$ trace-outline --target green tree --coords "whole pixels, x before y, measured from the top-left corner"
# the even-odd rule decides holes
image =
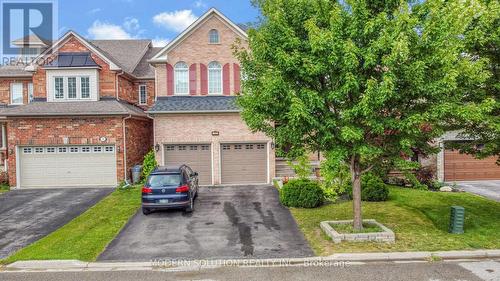
[[[467,28],[464,38],[466,43],[464,53],[473,58],[482,58],[488,60],[488,69],[490,76],[481,87],[474,87],[469,89],[470,94],[463,99],[467,102],[479,102],[486,97],[491,98],[494,102],[492,104],[493,110],[484,112],[476,108],[468,109],[468,111],[461,109],[463,112],[456,121],[451,123],[451,129],[460,130],[463,137],[473,141],[454,143],[453,147],[461,149],[461,151],[474,155],[479,158],[491,156],[497,156],[497,164],[500,164],[500,27],[500,4],[498,0],[481,0],[478,12],[474,15],[473,19]],[[462,81],[463,85],[467,86],[468,81]]]
[[[413,156],[415,146],[425,154],[437,151],[430,141],[442,135],[447,125],[446,120],[454,117],[456,108],[480,108],[485,111],[491,110],[491,100],[486,98],[464,105],[462,100],[467,93],[459,87],[462,81],[468,81],[469,88],[481,84],[489,77],[483,58],[473,59],[463,55],[464,42],[463,35],[478,8],[475,2],[431,0],[416,4],[400,1],[374,1],[352,0],[341,1],[317,0],[258,0],[254,2],[261,12],[262,18],[257,28],[249,30],[249,50],[237,47],[236,52],[241,62],[245,76],[242,94],[238,100],[243,118],[251,129],[264,132],[275,139],[278,147],[287,147],[291,153],[307,150],[324,152],[331,162],[346,163],[350,166],[353,194],[354,229],[362,229],[361,200],[361,175],[369,171],[375,165],[391,163],[398,166],[409,165],[403,158]]]

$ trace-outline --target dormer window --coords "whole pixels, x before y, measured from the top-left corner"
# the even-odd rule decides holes
[[[212,44],[216,44],[220,43],[219,38],[219,34],[218,30],[214,29],[211,29],[209,32],[209,43]]]

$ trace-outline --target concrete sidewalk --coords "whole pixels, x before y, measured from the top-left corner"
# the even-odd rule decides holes
[[[326,257],[292,258],[268,259],[243,259],[221,260],[157,260],[149,262],[84,262],[76,260],[25,261],[16,262],[0,268],[0,272],[55,272],[59,271],[64,272],[95,271],[149,271],[153,270],[170,271],[197,271],[205,269],[225,267],[275,267],[297,265],[328,264],[326,265],[356,264],[374,262],[421,262],[439,260],[447,261],[452,260],[500,259],[500,250],[477,250],[473,251],[454,251],[432,252],[404,252],[382,253],[368,253],[336,254]]]

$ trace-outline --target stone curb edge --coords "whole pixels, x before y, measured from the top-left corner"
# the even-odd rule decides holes
[[[256,267],[298,265],[322,265],[320,264],[331,265],[346,263],[381,262],[416,261],[451,260],[474,259],[500,259],[500,250],[453,251],[421,252],[399,252],[377,253],[356,253],[336,254],[324,257],[290,258],[264,259],[231,259],[209,260],[190,260],[180,261],[180,265],[160,264],[155,266],[150,262],[85,262],[77,260],[56,260],[34,261],[19,261],[8,265],[0,266],[0,272],[37,272],[76,271],[137,271],[150,270],[173,271],[194,271],[203,269],[223,267],[246,267],[244,266]]]

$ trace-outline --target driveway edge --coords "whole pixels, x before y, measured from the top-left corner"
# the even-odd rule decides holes
[[[0,272],[39,272],[70,271],[74,272],[85,271],[141,271],[148,270],[171,271],[195,271],[208,268],[229,267],[247,267],[245,266],[258,267],[300,265],[319,266],[323,265],[340,266],[344,266],[350,263],[381,262],[407,262],[414,261],[418,262],[427,261],[446,260],[479,259],[500,259],[500,250],[477,250],[473,251],[448,251],[426,252],[402,252],[380,253],[354,253],[336,254],[325,257],[291,258],[263,259],[189,260],[175,260],[177,263],[168,260],[152,262],[86,262],[75,260],[20,261],[0,267]]]

